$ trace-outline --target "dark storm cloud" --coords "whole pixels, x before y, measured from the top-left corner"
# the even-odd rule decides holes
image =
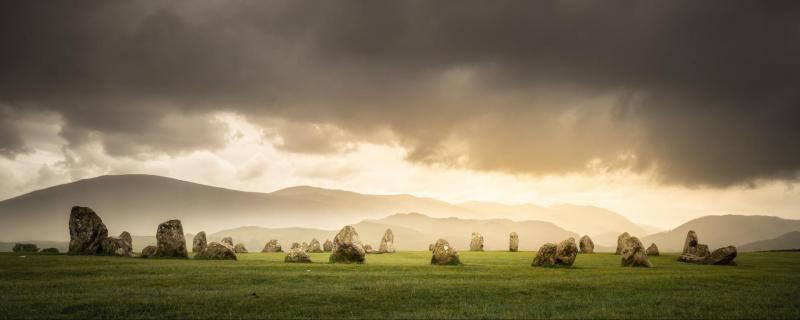
[[[299,125],[277,130],[285,137],[282,149],[299,152],[337,152],[345,143],[340,139],[401,144],[414,162],[452,164],[474,169],[539,175],[581,172],[591,162],[613,169],[656,170],[663,182],[690,185],[728,186],[763,179],[795,179],[800,165],[800,58],[800,5],[792,1],[597,1],[455,1],[387,1],[85,2],[6,1],[0,4],[0,103],[20,108],[35,106],[61,112],[67,124],[63,136],[76,144],[97,135],[112,154],[123,155],[150,151],[169,152],[221,146],[221,129],[206,117],[216,111],[233,111],[265,125],[264,119],[283,119]],[[20,139],[4,131],[0,150],[20,150]],[[187,126],[177,115],[193,118]],[[333,138],[318,128],[338,133]]]

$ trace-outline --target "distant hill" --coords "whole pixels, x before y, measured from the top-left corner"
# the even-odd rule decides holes
[[[508,248],[509,233],[515,230],[520,236],[520,250],[537,250],[543,243],[563,240],[578,235],[547,222],[533,221],[521,221],[517,222],[505,219],[489,219],[485,220],[450,218],[433,218],[417,213],[397,214],[381,219],[363,221],[353,225],[357,231],[362,242],[377,248],[386,229],[391,228],[395,236],[395,246],[400,250],[409,250],[422,251],[428,249],[428,245],[440,238],[445,238],[459,250],[468,250],[472,232],[480,232],[484,237],[486,250],[504,250]],[[211,242],[229,236],[236,242],[243,242],[250,251],[260,251],[268,240],[276,239],[284,246],[288,246],[293,242],[309,242],[313,238],[317,238],[321,243],[334,237],[339,230],[330,230],[303,228],[278,228],[243,227],[217,232],[207,236]]]
[[[800,220],[793,220],[770,216],[719,215],[706,216],[689,221],[672,230],[651,235],[641,238],[646,247],[652,242],[656,243],[661,251],[681,251],[688,230],[694,230],[698,235],[699,242],[708,244],[710,249],[730,245],[738,246],[761,240],[772,239],[790,232],[800,230]]]
[[[773,239],[757,241],[739,246],[737,249],[742,252],[755,251],[784,250],[793,250],[800,249],[800,231],[792,231]]]
[[[377,219],[399,212],[423,212],[430,217],[476,219],[505,218],[515,220],[538,220],[551,222],[565,229],[584,234],[598,234],[605,230],[641,232],[641,228],[616,213],[598,207],[562,205],[544,208],[532,205],[512,206],[489,203],[471,203],[456,205],[434,199],[407,195],[372,195],[304,186],[288,188],[270,193],[245,192],[193,183],[170,178],[150,175],[110,175],[81,180],[36,191],[0,202],[0,241],[11,242],[20,239],[37,239],[59,241],[68,240],[68,225],[69,209],[75,205],[89,206],[99,214],[113,236],[125,230],[135,235],[154,235],[157,224],[170,219],[181,219],[186,233],[192,233],[204,230],[210,232],[247,226],[259,226],[273,229],[297,227],[332,230],[367,219]]]
[[[648,230],[630,221],[620,214],[601,208],[593,206],[582,206],[565,204],[543,207],[530,204],[516,205],[508,205],[485,202],[467,202],[458,204],[464,208],[480,212],[501,214],[510,219],[547,221],[583,235],[587,234],[594,238],[606,233],[619,234],[623,232],[644,235],[649,234]],[[608,246],[612,243],[602,242]],[[613,243],[616,244],[616,238]]]

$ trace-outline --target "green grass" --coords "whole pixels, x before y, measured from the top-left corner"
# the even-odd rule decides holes
[[[620,257],[609,254],[580,254],[572,268],[530,267],[534,252],[461,252],[463,266],[431,266],[429,252],[404,252],[395,254],[369,255],[364,265],[327,265],[328,254],[311,254],[315,264],[289,264],[283,262],[283,254],[240,254],[240,261],[215,261],[42,255],[0,254],[0,318],[415,318],[796,318],[800,318],[800,253],[744,253],[737,258],[738,266],[691,265],[677,262],[675,254],[652,258],[655,268],[620,268]]]

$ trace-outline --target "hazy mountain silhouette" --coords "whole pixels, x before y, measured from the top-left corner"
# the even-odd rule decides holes
[[[710,249],[730,245],[738,246],[761,240],[772,239],[792,231],[800,231],[800,220],[793,220],[770,216],[719,215],[712,215],[691,220],[672,230],[651,235],[641,238],[646,247],[652,242],[656,243],[662,251],[681,251],[687,232],[692,229],[697,232],[700,243],[708,244]]]
[[[738,250],[743,252],[750,251],[784,250],[793,250],[800,249],[800,231],[792,231],[773,239],[757,241],[743,245],[738,247]]]
[[[460,206],[433,199],[404,195],[369,195],[345,191],[302,186],[289,188],[270,193],[245,192],[193,183],[170,178],[150,175],[108,175],[64,184],[32,192],[0,202],[0,241],[14,241],[20,239],[67,240],[69,209],[75,205],[89,206],[99,214],[113,235],[126,230],[135,235],[153,235],[158,224],[169,219],[181,219],[186,232],[193,233],[202,230],[210,232],[254,225],[272,228],[302,227],[332,230],[367,219],[378,219],[397,212],[422,212],[431,217],[456,217],[468,219],[507,218],[517,220],[540,220],[552,222],[567,230],[592,234],[587,230],[634,230],[638,227],[620,215],[600,208],[564,205],[545,208],[531,205],[515,206],[487,203],[470,203]]]

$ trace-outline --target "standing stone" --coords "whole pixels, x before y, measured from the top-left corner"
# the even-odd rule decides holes
[[[16,252],[38,252],[39,250],[37,245],[36,244],[24,243],[16,243],[11,251]]]
[[[459,265],[461,264],[459,256],[457,251],[454,247],[450,246],[446,240],[442,239],[438,239],[432,247],[432,255],[431,264],[436,265]]]
[[[155,246],[150,245],[143,248],[143,249],[140,256],[142,258],[149,258],[155,256],[157,249],[157,247]]]
[[[375,252],[372,246],[368,244],[364,244],[363,246],[365,253],[370,254],[375,253]]]
[[[270,240],[267,242],[262,250],[262,252],[266,253],[273,252],[282,252],[282,248],[278,241],[273,239],[274,240]]]
[[[233,251],[235,252],[233,253],[248,253],[248,251],[243,243],[237,243],[234,247]]]
[[[555,257],[555,264],[565,266],[572,266],[576,258],[579,249],[575,242],[575,238],[570,238],[561,242],[557,245]]]
[[[519,243],[519,238],[517,233],[515,232],[511,232],[509,236],[509,251],[512,252],[516,252],[518,251]]]
[[[308,252],[317,253],[323,252],[322,248],[319,242],[316,238],[313,238],[309,244],[308,247]]]
[[[363,263],[365,260],[365,255],[366,253],[361,243],[358,238],[358,234],[354,228],[348,225],[343,228],[335,237],[333,241],[334,245],[332,254],[330,256],[330,263]]]
[[[219,243],[215,242],[211,242],[205,246],[204,250],[200,252],[194,256],[195,259],[218,260],[237,260],[236,252],[226,245]]]
[[[157,243],[157,250],[155,256],[160,257],[170,257],[187,258],[188,256],[184,234],[181,222],[180,220],[169,220],[159,225],[157,231],[156,237]]]
[[[290,247],[290,250],[293,249],[301,248],[301,245],[297,242],[293,242]]]
[[[107,229],[98,215],[92,209],[85,207],[73,206],[71,210],[69,222],[70,240],[68,254],[98,254],[102,251],[101,243],[108,235]]]
[[[387,229],[384,234],[382,238],[380,243],[378,252],[381,253],[393,253],[395,252],[394,243],[393,245],[394,239],[394,235],[392,230],[391,229]]]
[[[483,251],[484,245],[484,240],[483,236],[479,233],[477,232],[473,232],[471,241],[470,246],[470,251]]]
[[[638,238],[634,237],[630,237],[625,240],[623,246],[621,262],[623,267],[653,267],[649,260],[646,254],[644,247]]]
[[[225,237],[221,240],[221,244],[225,245],[232,249],[234,248],[234,243],[232,239],[232,237]]]
[[[533,260],[531,266],[536,266],[555,265],[556,259],[557,245],[552,243],[546,243],[541,246]]]
[[[618,242],[615,254],[618,255],[620,255],[621,254],[626,240],[631,237],[627,232],[623,232],[618,238]]]
[[[696,254],[697,246],[699,244],[697,235],[695,231],[691,230],[687,233],[683,249],[682,254]]]
[[[655,243],[651,243],[651,246],[647,248],[646,253],[647,256],[659,256],[659,252],[658,248]]]
[[[737,255],[737,251],[736,247],[732,246],[729,246],[717,249],[704,259],[704,264],[725,265],[731,264]]]
[[[195,235],[193,239],[193,243],[192,252],[196,253],[200,253],[206,249],[207,245],[206,232],[202,231]]]
[[[312,261],[310,257],[306,251],[299,248],[295,248],[288,251],[285,256],[285,262],[290,263],[311,263]]]
[[[120,256],[124,256],[133,257],[132,238],[128,232],[124,232],[118,237],[108,237],[104,238],[101,242],[101,254],[105,255]]]
[[[333,249],[333,242],[329,239],[324,242],[323,247],[324,252],[331,252]]]
[[[592,240],[588,235],[584,235],[584,236],[580,238],[579,244],[580,252],[583,253],[594,253],[594,244]]]

